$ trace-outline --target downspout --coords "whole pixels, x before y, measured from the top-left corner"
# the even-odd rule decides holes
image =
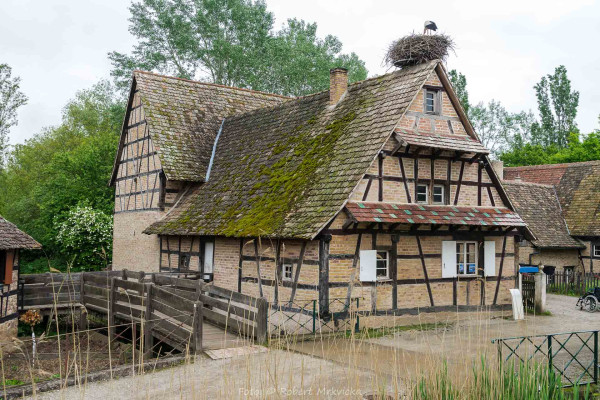
[[[208,167],[205,180],[207,182],[209,179],[216,152],[218,141],[222,132],[223,126],[224,126],[225,118],[224,118],[221,124],[213,145],[211,156]]]

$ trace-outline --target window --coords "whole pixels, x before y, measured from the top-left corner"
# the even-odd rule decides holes
[[[443,204],[445,203],[444,196],[444,186],[442,185],[434,185],[433,190],[433,203],[436,204]]]
[[[457,275],[471,275],[477,273],[477,242],[456,242],[457,262]]]
[[[436,98],[436,92],[432,91],[426,91],[425,94],[425,112],[433,114],[436,113],[436,106],[435,102]]]
[[[186,270],[189,268],[190,256],[187,254],[180,254],[179,257],[179,269],[182,270]]]
[[[593,257],[596,257],[600,258],[600,246],[599,244],[596,244],[595,246],[594,244]]]
[[[376,275],[378,279],[385,279],[389,278],[389,251],[377,251],[377,252]]]
[[[283,280],[291,281],[292,280],[293,272],[293,265],[291,264],[283,264],[282,269]]]
[[[417,185],[417,194],[416,199],[418,203],[428,203],[428,189],[427,185],[426,185],[421,184]]]

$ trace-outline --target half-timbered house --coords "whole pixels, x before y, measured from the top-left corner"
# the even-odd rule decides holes
[[[0,341],[6,340],[17,336],[18,300],[19,260],[19,249],[38,249],[42,246],[28,235],[21,231],[14,225],[0,216]]]
[[[600,272],[600,161],[503,168],[505,183],[510,196],[514,201],[518,211],[538,239],[533,241],[523,240],[519,241],[520,262],[555,267],[558,272]]]
[[[432,61],[349,85],[346,69],[331,69],[331,90],[293,99],[222,87],[203,97],[192,91],[194,86],[213,86],[136,72],[129,102],[129,109],[112,181],[116,184],[114,266],[157,271],[198,271],[219,286],[269,299],[275,305],[317,299],[321,310],[327,310],[334,299],[344,304],[361,297],[360,308],[377,313],[411,313],[421,310],[471,309],[482,305],[500,307],[510,303],[509,289],[515,285],[515,234],[535,239],[514,209],[488,159],[488,150],[481,144],[458,101],[441,62]],[[157,184],[149,186],[163,202],[151,199],[152,217],[122,205],[125,200],[138,204],[147,185],[145,176],[134,177],[126,168],[157,173]],[[150,167],[134,163],[129,149],[144,142],[157,163]],[[131,132],[142,119],[146,123],[142,134]],[[239,108],[217,108],[215,104],[235,105]]]

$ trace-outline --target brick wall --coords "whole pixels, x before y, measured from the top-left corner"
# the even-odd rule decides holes
[[[148,272],[158,272],[159,268],[159,238],[155,235],[148,235],[141,233],[145,228],[162,217],[162,213],[155,211],[138,211],[140,212],[122,213],[114,214],[113,219],[114,223],[113,232],[113,270],[125,269]]]

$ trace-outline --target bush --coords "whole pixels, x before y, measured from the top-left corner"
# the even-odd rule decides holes
[[[71,267],[73,271],[82,271],[99,270],[106,267],[110,260],[112,252],[112,218],[104,213],[88,206],[77,206],[69,211],[63,221],[55,221],[55,227],[57,232],[56,241],[61,247],[63,252],[72,263]]]

